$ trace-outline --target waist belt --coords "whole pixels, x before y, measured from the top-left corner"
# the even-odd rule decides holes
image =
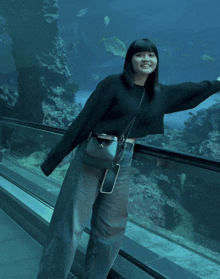
[[[102,139],[111,140],[116,140],[117,142],[117,137],[115,136],[104,134],[95,133],[94,136],[95,136]],[[136,138],[129,138],[125,140],[125,142],[132,143],[134,143],[136,140]],[[90,134],[89,138],[87,139],[89,139],[92,134]]]
[[[137,140],[134,138],[129,138],[131,139],[126,139],[126,142],[131,143],[133,143]]]

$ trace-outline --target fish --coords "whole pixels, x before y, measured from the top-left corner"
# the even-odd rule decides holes
[[[187,177],[185,173],[181,173],[181,175],[177,175],[180,177],[180,181],[182,189],[183,191],[185,181]]]
[[[105,16],[104,19],[104,23],[106,27],[105,28],[109,25],[110,21],[109,17],[107,16]]]
[[[75,16],[80,17],[84,15],[88,12],[88,8],[86,8],[81,10],[77,13],[77,15]]]
[[[115,55],[118,56],[125,57],[127,52],[127,49],[124,43],[115,36],[114,37],[106,38],[103,37],[99,42],[104,41],[105,47],[106,47],[106,51],[110,51],[111,52]]]
[[[205,60],[209,60],[213,62],[217,59],[212,58],[210,55],[204,55],[200,57],[201,59]]]

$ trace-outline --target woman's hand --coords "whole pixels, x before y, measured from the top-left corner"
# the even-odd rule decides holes
[[[220,77],[218,77],[217,80],[220,81]]]

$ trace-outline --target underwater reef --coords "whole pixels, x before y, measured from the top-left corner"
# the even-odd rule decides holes
[[[143,138],[137,140],[137,143],[150,145],[174,151],[187,153],[211,159],[220,160],[220,152],[219,148],[220,140],[220,103],[218,99],[216,99],[216,103],[208,108],[198,110],[196,114],[189,112],[190,116],[184,123],[184,130],[174,129],[165,125],[165,133],[161,135],[148,135],[147,137]]]
[[[133,217],[138,219],[142,224],[146,224],[147,219],[148,226],[158,230],[155,225],[173,232],[187,240],[192,241],[219,253],[220,251],[220,240],[219,235],[220,223],[218,217],[218,213],[220,209],[219,200],[220,193],[219,182],[204,176],[195,175],[196,169],[192,171],[191,175],[180,173],[175,168],[175,164],[169,163],[163,168],[157,162],[154,167],[146,162],[133,161],[133,169],[130,202],[130,211]],[[161,147],[166,149],[201,156],[213,160],[220,160],[220,152],[219,148],[220,144],[220,103],[217,99],[215,104],[206,109],[201,109],[196,114],[190,113],[191,116],[185,122],[185,127],[183,130],[171,129],[166,125],[164,135],[151,135],[145,138],[139,139],[138,143]]]
[[[18,76],[17,81],[17,87],[18,97],[11,93],[9,98],[13,98],[13,110],[11,104],[7,100],[3,100],[3,96],[7,94],[7,88],[1,88],[2,94],[1,93],[0,104],[4,113],[8,107],[11,113],[10,117],[41,124],[56,125],[62,128],[66,126],[66,118],[60,116],[56,118],[60,119],[56,123],[50,118],[53,118],[52,107],[54,111],[62,110],[59,105],[59,101],[63,101],[70,100],[74,102],[75,93],[79,89],[78,85],[71,81],[71,75],[67,65],[67,58],[63,40],[59,35],[59,31],[57,22],[59,17],[58,10],[58,0],[47,1],[31,0],[31,5],[27,5],[27,1],[23,0],[19,1],[7,0],[2,0],[0,4],[1,15],[5,20],[5,24],[1,26],[1,33],[7,33],[11,40],[10,46]],[[77,103],[73,108],[77,113]],[[50,106],[50,115],[48,115],[48,106]],[[0,114],[4,116],[8,116],[8,114]]]

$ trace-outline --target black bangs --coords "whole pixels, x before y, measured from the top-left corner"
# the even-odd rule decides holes
[[[158,59],[159,59],[158,55],[158,51],[156,46],[151,40],[144,38],[145,39],[140,39],[133,42],[128,49],[125,60],[125,67],[127,67],[129,63],[131,63],[132,56],[136,53],[145,51],[154,52],[157,58]]]
[[[132,50],[131,48],[132,55],[138,52],[148,51],[151,52],[156,52],[157,54],[157,49],[154,43],[151,41],[147,39],[142,39],[140,40],[136,40],[133,45]]]

